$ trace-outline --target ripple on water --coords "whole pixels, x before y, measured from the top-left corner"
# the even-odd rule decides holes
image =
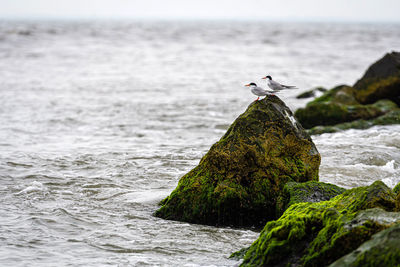
[[[347,188],[368,185],[377,180],[381,180],[390,187],[394,187],[400,180],[400,155],[397,142],[391,142],[400,138],[400,126],[379,126],[364,130],[350,130],[339,133],[329,134],[324,134],[313,138],[322,156],[322,160],[320,170],[320,180],[330,182]]]
[[[295,100],[295,95],[315,86],[334,87],[338,82],[352,84],[370,63],[398,45],[400,33],[399,25],[315,24],[266,23],[164,22],[41,22],[1,21],[0,26],[0,68],[3,74],[0,78],[0,117],[0,266],[52,266],[56,265],[93,266],[232,266],[238,263],[227,258],[232,252],[250,245],[259,234],[251,230],[220,228],[162,220],[152,216],[160,201],[175,188],[180,177],[195,166],[213,143],[218,140],[236,117],[243,112],[254,98],[243,86],[247,80],[265,75],[265,58],[278,79],[292,82],[302,89],[280,94],[289,107],[299,107],[306,102]],[[350,131],[313,137],[322,156],[321,179],[347,187],[369,184],[376,178],[393,185],[399,177],[400,130],[396,125],[360,131]],[[278,32],[274,41],[267,43],[259,37]],[[290,71],[281,66],[292,66]]]

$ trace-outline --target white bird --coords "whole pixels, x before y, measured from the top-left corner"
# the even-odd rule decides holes
[[[259,87],[254,83],[251,83],[244,85],[250,87],[251,91],[254,95],[258,96],[259,97],[255,100],[258,101],[260,97],[261,96],[271,95],[272,92],[264,89],[260,87]]]
[[[267,82],[268,87],[272,89],[274,91],[271,93],[275,93],[285,89],[297,89],[297,87],[295,86],[290,86],[281,84],[273,80],[272,81],[272,77],[268,75],[268,76],[263,77],[262,79],[268,79]]]

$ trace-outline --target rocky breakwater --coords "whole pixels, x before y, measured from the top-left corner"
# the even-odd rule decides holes
[[[398,238],[400,221],[399,200],[395,193],[382,182],[378,181],[369,186],[351,189],[327,201],[311,203],[307,202],[293,203],[278,220],[268,222],[257,240],[248,248],[241,251],[233,256],[245,256],[241,266],[327,266],[331,264],[335,266],[398,266],[400,262],[400,242]]]
[[[236,119],[221,139],[215,143],[200,161],[199,165],[181,178],[175,190],[161,202],[161,208],[156,211],[155,215],[162,218],[211,225],[226,225],[238,227],[262,226],[268,221],[279,217],[286,202],[277,206],[278,200],[287,182],[298,182],[317,181],[320,162],[320,155],[317,150],[309,135],[295,119],[289,108],[276,96],[269,96],[264,99],[250,104],[246,111]]]
[[[295,116],[304,127],[308,129],[311,134],[317,134],[327,132],[334,132],[351,128],[364,129],[376,125],[400,124],[400,52],[393,52],[387,54],[382,58],[369,67],[363,77],[352,86],[341,85],[327,91],[321,96],[308,103],[305,108],[301,108],[296,111]]]

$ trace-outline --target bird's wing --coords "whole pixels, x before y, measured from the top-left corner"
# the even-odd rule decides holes
[[[260,87],[257,87],[253,88],[253,90],[254,94],[259,95],[263,95],[268,94],[268,91]]]
[[[275,90],[289,89],[293,89],[297,88],[296,86],[292,86],[286,85],[281,84],[275,81],[271,80],[270,82],[278,89]]]
[[[283,89],[285,88],[283,87],[282,86],[282,85],[277,82],[273,80],[271,80],[268,82],[268,86],[275,91],[279,91]]]

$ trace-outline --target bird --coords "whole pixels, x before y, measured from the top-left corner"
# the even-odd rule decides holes
[[[247,84],[244,86],[250,87],[251,91],[254,95],[258,96],[258,98],[254,101],[258,101],[261,95],[262,96],[270,95],[271,93],[270,91],[266,90],[265,89],[258,86],[256,84],[252,82],[252,83]]]
[[[262,78],[263,79],[268,79],[267,82],[268,87],[272,89],[273,90],[272,94],[280,91],[286,89],[297,89],[297,87],[295,86],[290,86],[281,84],[273,80],[271,76],[268,75]]]

